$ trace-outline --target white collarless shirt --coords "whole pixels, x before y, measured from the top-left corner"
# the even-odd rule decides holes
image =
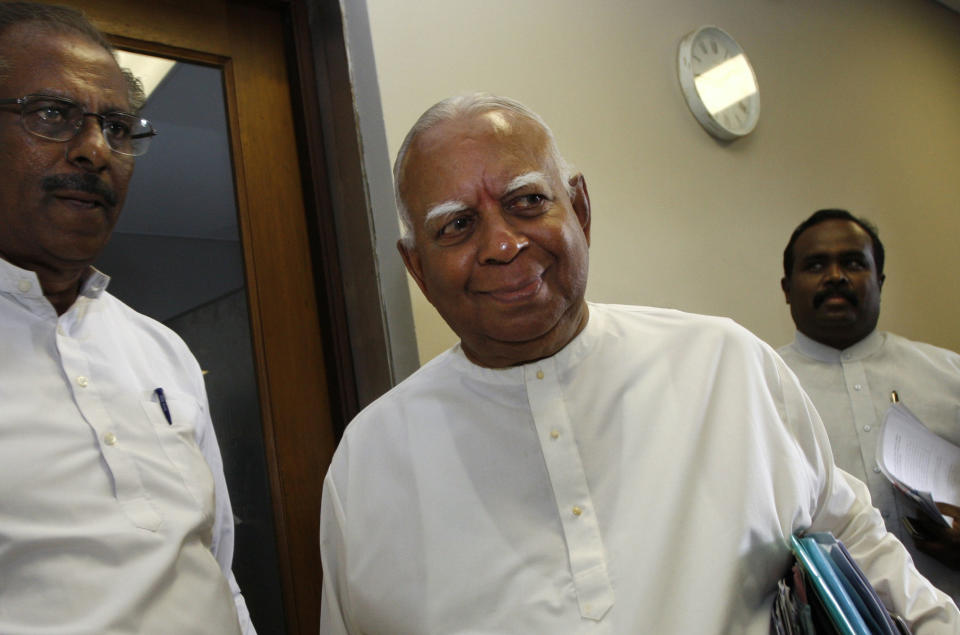
[[[184,343],[166,327],[135,312],[104,291],[110,278],[93,270],[72,307],[60,317],[43,295],[36,275],[0,259],[0,583],[0,633],[15,635],[216,634],[239,633],[238,610],[249,634],[254,632],[230,569],[233,545],[232,514],[200,369]],[[171,421],[161,408],[155,388],[163,389]]]
[[[432,361],[362,412],[348,427],[324,482],[320,538],[324,570],[321,633],[411,634],[492,633],[632,634],[637,633],[768,633],[772,594],[790,564],[788,535],[806,529],[831,530],[844,541],[878,587],[912,622],[918,635],[959,628],[958,609],[911,569],[902,546],[884,531],[878,514],[866,505],[863,485],[834,469],[824,430],[797,382],[771,349],[731,321],[658,309],[591,304],[586,329],[554,357],[498,371],[473,365],[457,346]]]
[[[901,518],[916,513],[909,500],[897,493],[876,464],[877,444],[892,391],[896,391],[900,399],[932,431],[956,445],[960,445],[960,355],[949,350],[910,340],[891,333],[874,331],[870,335],[843,351],[816,342],[798,331],[793,343],[778,350],[814,403],[826,427],[837,465],[868,484],[874,505],[882,512],[887,528],[904,542],[921,572],[943,591],[960,601],[960,573],[917,550],[904,529]]]

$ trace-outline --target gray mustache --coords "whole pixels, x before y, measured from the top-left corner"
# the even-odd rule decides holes
[[[79,191],[96,195],[103,199],[106,205],[113,207],[117,204],[115,191],[98,177],[92,174],[61,174],[46,177],[42,179],[41,186],[44,192],[55,192],[60,190]]]

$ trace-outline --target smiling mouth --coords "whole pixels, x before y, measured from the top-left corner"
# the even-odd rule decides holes
[[[507,286],[484,292],[488,296],[498,301],[506,303],[520,302],[536,295],[543,283],[542,277],[538,276],[518,285]]]

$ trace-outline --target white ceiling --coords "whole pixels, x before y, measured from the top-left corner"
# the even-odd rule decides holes
[[[175,60],[154,56],[144,55],[119,49],[115,51],[118,63],[121,67],[129,69],[142,83],[146,97],[149,98],[152,93],[163,80],[175,64]]]

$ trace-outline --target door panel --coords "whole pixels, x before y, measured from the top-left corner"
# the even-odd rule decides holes
[[[231,495],[236,528],[233,570],[260,635],[285,632],[276,539],[250,325],[225,103],[223,75],[221,68],[153,56],[123,55],[120,62],[143,80],[149,96],[141,112],[160,132],[146,155],[139,157],[123,211],[110,241],[95,263],[98,268],[111,275],[110,291],[133,308],[168,325],[185,340],[203,369],[209,403]],[[161,67],[164,73],[152,79],[148,65],[158,61],[173,65]]]

